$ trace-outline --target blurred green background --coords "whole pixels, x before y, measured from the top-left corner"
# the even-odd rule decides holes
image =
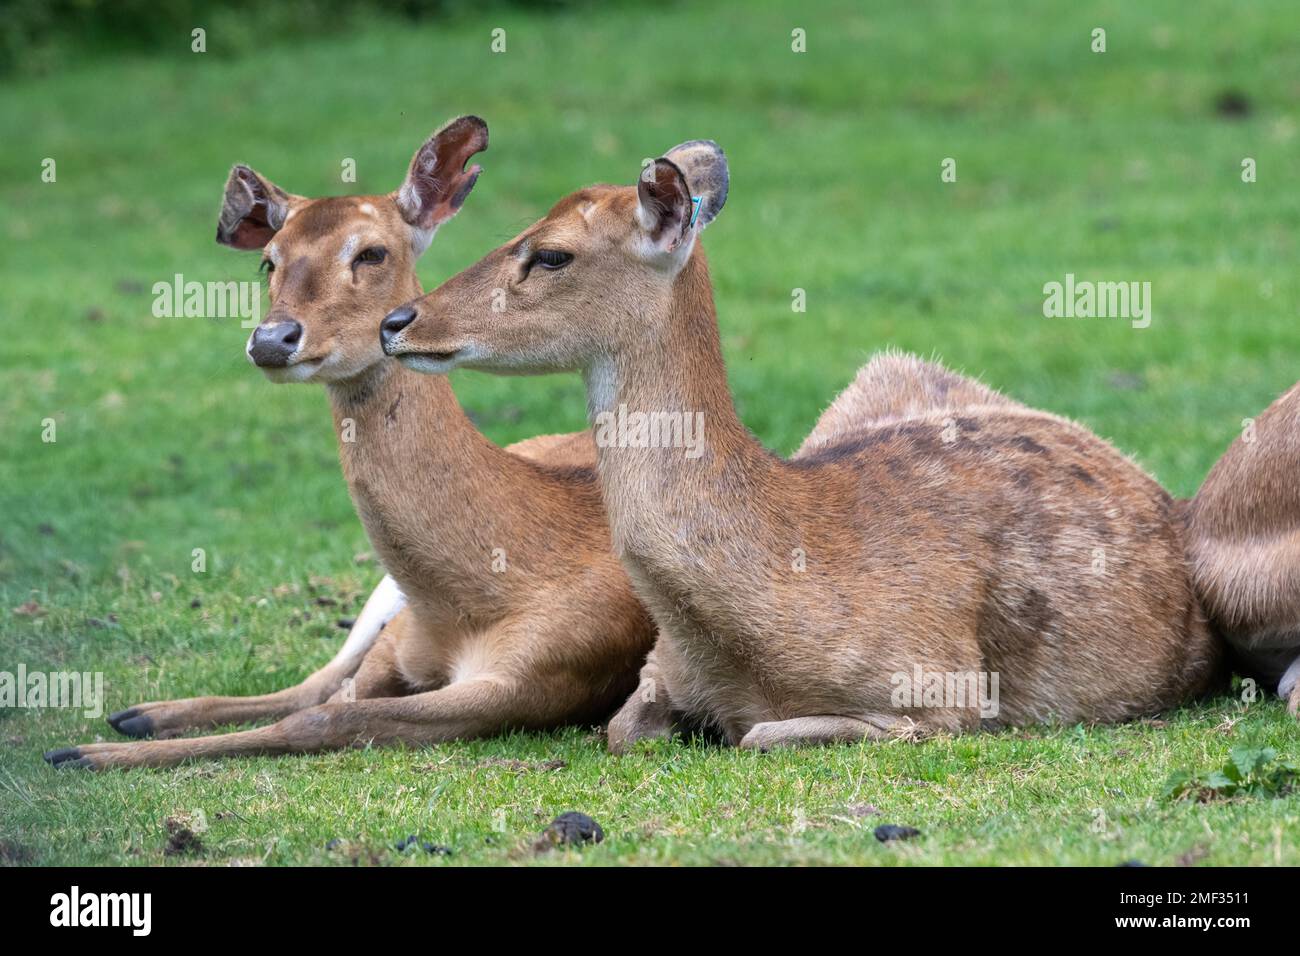
[[[271,386],[247,363],[239,320],[154,318],[151,286],[178,273],[199,281],[255,278],[256,257],[216,246],[212,233],[228,166],[245,161],[287,189],[308,196],[394,189],[421,139],[450,116],[474,111],[492,126],[484,173],[460,216],[441,231],[419,270],[429,289],[536,219],[560,196],[590,182],[632,182],[641,160],[690,138],[716,138],[731,160],[731,198],[706,236],[731,380],[743,419],[770,447],[789,452],[871,352],[890,345],[938,358],[1022,400],[1081,420],[1134,456],[1176,494],[1189,496],[1243,423],[1299,378],[1296,255],[1300,8],[1286,0],[1038,3],[818,0],[810,2],[428,5],[184,5],[165,15],[144,4],[67,3],[11,6],[0,87],[0,225],[6,245],[0,301],[0,660],[107,670],[114,708],[144,697],[279,688],[328,657],[342,633],[335,624],[377,578],[339,471],[325,394],[316,386]],[[586,426],[577,376],[505,380],[467,372],[453,378],[463,403],[496,442]],[[1154,316],[1146,330],[1119,319],[1045,319],[1042,286],[1069,274],[1092,280],[1150,281]],[[2,715],[20,778],[40,782],[39,748],[102,731],[74,714]],[[1189,732],[1187,757],[1217,755],[1216,739]],[[205,28],[207,53],[190,53],[192,28]],[[206,549],[208,573],[191,574],[191,552]],[[339,182],[343,159],[356,159],[357,183]],[[941,161],[957,160],[957,182],[940,182]],[[57,160],[57,183],[41,182],[43,159]],[[1255,159],[1259,181],[1243,183],[1241,161]],[[335,607],[310,600],[317,586],[339,597]],[[57,422],[57,443],[41,442],[44,419]],[[1095,27],[1106,29],[1106,53],[1091,52]],[[793,289],[806,290],[807,312],[791,311]],[[792,52],[792,30],[806,30],[806,52]],[[496,28],[506,30],[506,52],[490,49]]]

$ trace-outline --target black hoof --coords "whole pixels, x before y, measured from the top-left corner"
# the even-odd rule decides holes
[[[91,767],[91,762],[88,758],[80,756],[80,749],[75,747],[54,750],[45,752],[43,756],[46,761],[53,766],[60,769],[67,767]]]
[[[142,738],[151,736],[154,730],[153,721],[149,716],[138,714],[136,707],[110,714],[107,719],[111,726],[120,733],[133,738]]]

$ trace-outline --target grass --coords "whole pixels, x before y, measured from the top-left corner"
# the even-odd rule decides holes
[[[795,5],[596,7],[545,15],[504,11],[420,27],[379,20],[346,35],[229,50],[210,32],[210,56],[179,53],[85,62],[61,74],[0,87],[0,225],[6,244],[0,377],[0,669],[103,671],[111,710],[146,699],[273,690],[297,680],[330,657],[365,593],[379,577],[338,469],[324,393],[312,387],[271,387],[246,364],[238,321],[153,318],[153,282],[253,278],[254,261],[212,243],[219,193],[230,162],[247,161],[288,189],[308,195],[393,189],[417,143],[445,117],[474,110],[493,125],[485,172],[461,216],[440,233],[421,270],[427,288],[466,266],[582,183],[632,180],[641,159],[701,135],[723,143],[733,171],[729,204],[707,236],[732,383],[743,418],[768,445],[788,452],[870,352],[888,345],[938,356],[1025,401],[1080,419],[1139,459],[1174,493],[1189,496],[1240,426],[1296,380],[1299,193],[1293,188],[1300,64],[1289,52],[1300,9],[1276,2],[1008,4],[930,0],[876,5],[836,0]],[[1150,722],[1110,728],[1058,727],[963,738],[758,755],[675,741],[610,759],[588,728],[436,747],[209,763],[161,772],[56,775],[39,758],[50,747],[114,737],[105,724],[70,710],[0,709],[0,857],[38,863],[266,862],[589,863],[1300,863],[1298,798],[1169,803],[1159,793],[1170,772],[1214,770],[1245,739],[1296,757],[1297,728],[1277,701],[1220,698]],[[585,426],[577,377],[522,380],[458,373],[453,383],[488,435],[499,442]],[[1065,276],[1152,282],[1153,324],[1139,331],[1123,320],[1043,318],[1042,286]],[[533,855],[530,841],[555,813],[587,811],[608,833],[598,847]],[[201,855],[165,857],[166,818],[206,822]],[[454,856],[399,856],[391,845],[409,832],[454,849]],[[920,839],[883,845],[870,833],[882,821],[919,827]],[[339,184],[342,159],[356,159],[356,186]],[[1089,52],[1093,27],[1107,28],[1107,53]],[[507,29],[507,53],[489,52],[493,27]],[[957,159],[957,183],[939,182],[944,157]],[[793,28],[807,30],[807,53],[789,51]],[[1241,182],[1242,158],[1257,160],[1258,182]],[[43,158],[57,160],[57,183],[40,181]],[[191,572],[192,549],[206,549],[207,573]],[[807,312],[791,312],[792,289],[806,290]],[[57,442],[41,441],[44,419],[56,421]]]

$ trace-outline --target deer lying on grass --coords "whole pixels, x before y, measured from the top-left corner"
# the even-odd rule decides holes
[[[483,121],[465,116],[440,130],[417,151],[403,186],[390,195],[310,199],[289,195],[247,167],[235,166],[227,183],[217,240],[238,249],[261,249],[270,276],[271,311],[249,339],[248,356],[274,382],[323,382],[330,396],[344,474],[371,542],[389,573],[368,601],[337,657],[296,687],[253,698],[212,697],[141,704],[108,718],[120,732],[166,739],[186,730],[278,718],[272,726],[215,736],[85,745],[46,754],[51,763],[92,768],[170,765],[192,757],[310,752],[376,742],[415,744],[605,719],[628,696],[653,639],[653,624],[613,553],[593,469],[594,451],[589,435],[546,436],[500,450],[478,432],[460,408],[446,379],[415,375],[383,356],[375,329],[386,312],[421,293],[414,265],[440,225],[456,213],[479,173],[464,164],[488,144]]]
[[[733,743],[754,749],[1047,721],[1117,721],[1173,707],[1210,687],[1221,657],[1189,580],[1180,511],[1171,497],[1130,460],[1077,424],[1015,403],[942,368],[891,355],[871,362],[823,416],[802,449],[786,461],[759,445],[739,420],[728,390],[709,274],[697,234],[719,214],[727,195],[728,167],[717,144],[695,140],[647,166],[635,187],[594,186],[565,197],[540,221],[442,286],[389,316],[381,326],[385,351],[416,370],[441,373],[460,367],[503,373],[580,370],[585,377],[601,486],[616,549],[659,626],[659,642],[646,670],[660,692],[634,695],[610,727],[613,748],[663,730],[675,711],[715,725]],[[704,448],[697,458],[609,428],[637,415],[704,415]],[[999,675],[996,714],[929,691],[932,676]],[[923,674],[925,698],[899,684]]]
[[[1188,536],[1195,583],[1212,622],[1226,636],[1244,671],[1274,685],[1293,716],[1300,716],[1300,480],[1296,477],[1300,455],[1300,387],[1290,388],[1254,421],[1254,429],[1238,438],[1213,468],[1191,504]]]

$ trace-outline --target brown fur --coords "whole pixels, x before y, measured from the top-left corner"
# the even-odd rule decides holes
[[[611,410],[703,412],[706,438],[703,456],[690,460],[678,448],[598,447],[600,480],[616,549],[660,627],[660,641],[643,674],[667,691],[649,703],[636,694],[610,728],[615,747],[643,733],[663,733],[674,710],[711,722],[739,745],[760,747],[1044,721],[1119,721],[1172,707],[1206,690],[1216,675],[1220,655],[1188,578],[1183,530],[1173,502],[1154,480],[1108,444],[1072,422],[1020,405],[933,364],[893,355],[876,358],[827,412],[796,457],[783,461],[760,446],[737,419],[727,384],[707,266],[693,229],[663,228],[664,216],[681,223],[700,181],[726,183],[725,170],[686,181],[703,152],[693,143],[691,156],[672,154],[634,188],[592,187],[557,203],[545,219],[414,304],[419,315],[387,349],[400,356],[454,355],[443,364],[495,371],[583,370],[593,416]],[[891,676],[918,665],[930,672],[999,672],[1000,714],[982,722],[974,709],[895,706]],[[537,249],[568,251],[574,260],[554,272],[527,265]],[[505,289],[504,309],[490,305],[492,289]]]
[[[338,432],[353,428],[356,441],[339,443],[341,464],[357,509],[377,554],[409,600],[359,662],[332,662],[297,687],[259,698],[204,698],[143,704],[126,711],[160,737],[226,723],[283,717],[273,726],[219,736],[89,745],[50,754],[52,762],[91,767],[164,766],[194,757],[306,752],[378,742],[416,744],[523,729],[602,721],[628,696],[654,635],[653,625],[613,553],[594,472],[594,450],[589,434],[544,436],[501,450],[479,433],[460,408],[446,378],[412,374],[379,351],[378,323],[387,312],[421,292],[414,271],[422,236],[412,234],[437,222],[408,221],[396,194],[311,200],[291,197],[261,179],[232,175],[222,227],[226,236],[260,236],[274,245],[270,324],[290,317],[304,326],[301,350],[292,365],[267,371],[272,380],[325,382]],[[424,197],[413,205],[449,219],[451,200],[427,189],[429,180],[463,191],[465,148],[457,147],[451,169],[439,169],[434,136],[411,165],[425,164]],[[282,218],[280,229],[246,229],[239,217],[255,208],[256,196],[288,197],[286,210],[257,213],[259,223]],[[378,244],[389,251],[385,263],[352,266],[338,255],[350,239],[357,251]],[[350,676],[356,701],[349,701],[343,682]]]
[[[1211,620],[1231,644],[1245,671],[1275,687],[1288,699],[1291,714],[1300,712],[1300,597],[1300,482],[1296,476],[1300,458],[1300,386],[1291,387],[1253,422],[1253,429],[1237,438],[1213,468],[1189,508],[1189,547],[1194,579]]]

